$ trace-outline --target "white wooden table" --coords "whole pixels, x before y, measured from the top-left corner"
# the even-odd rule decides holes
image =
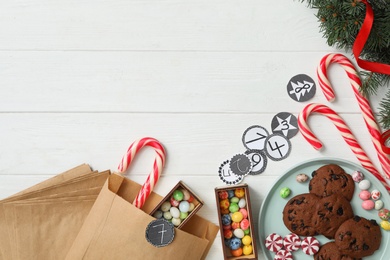
[[[326,53],[338,51],[327,46],[319,31],[315,12],[299,1],[287,0],[264,1],[202,0],[177,1],[167,0],[134,1],[122,0],[79,1],[41,0],[1,0],[0,8],[0,198],[4,198],[61,172],[83,163],[88,163],[96,170],[115,169],[129,144],[140,137],[151,136],[160,140],[167,148],[167,164],[155,191],[164,195],[181,179],[188,185],[206,202],[199,214],[217,224],[217,215],[214,188],[225,185],[218,179],[218,166],[235,153],[246,151],[241,142],[242,134],[248,126],[259,124],[270,130],[272,117],[279,112],[285,111],[297,115],[307,103],[294,102],[287,94],[286,87],[290,77],[303,73],[316,79],[315,71],[319,61]],[[326,146],[322,151],[315,151],[299,134],[291,140],[292,150],[289,157],[279,162],[270,161],[265,172],[258,176],[247,176],[244,181],[250,186],[254,219],[258,218],[261,203],[275,180],[293,165],[312,158],[330,156],[358,162],[331,122],[320,116],[311,116],[310,125]],[[339,66],[333,66],[329,72],[335,85],[337,100],[331,104],[327,103],[317,84],[317,94],[309,101],[327,104],[338,112],[348,123],[378,167],[377,158],[346,75]],[[128,173],[129,177],[141,184],[149,173],[154,152],[145,150]],[[207,259],[222,259],[221,242],[218,234]],[[382,93],[371,99],[375,110]],[[264,258],[259,249],[259,259]]]

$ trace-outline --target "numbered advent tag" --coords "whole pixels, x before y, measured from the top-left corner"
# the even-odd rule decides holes
[[[245,130],[244,135],[243,133],[242,141],[244,145],[247,149],[251,149],[264,150],[265,140],[269,134],[267,130],[263,127],[258,125],[254,125]]]
[[[239,176],[245,176],[249,174],[251,172],[252,168],[252,163],[249,157],[245,154],[237,154],[231,158],[230,163],[231,164],[229,164],[231,172]]]
[[[272,132],[275,133],[281,133],[289,139],[295,136],[298,132],[298,126],[297,119],[293,114],[286,112],[281,112],[279,113],[273,117],[271,124]]]
[[[245,153],[250,159],[252,163],[252,169],[249,174],[252,175],[256,175],[261,173],[264,172],[267,166],[267,157],[265,153],[263,151],[259,150],[251,149],[253,150],[247,150]]]
[[[219,176],[221,180],[225,183],[229,185],[235,185],[239,183],[243,180],[243,176],[237,175],[233,173],[230,169],[229,162],[231,161],[227,160],[222,163],[219,168]]]
[[[173,224],[162,218],[151,221],[150,223],[149,223],[146,229],[145,235],[148,242],[153,245],[157,247],[162,247],[168,245],[173,241],[175,233]]]
[[[291,150],[291,144],[289,140],[284,135],[280,134],[273,134],[266,138],[266,140],[265,151],[267,155],[271,160],[278,161],[286,158],[289,154]]]

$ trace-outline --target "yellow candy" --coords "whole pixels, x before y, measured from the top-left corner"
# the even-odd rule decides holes
[[[232,221],[235,222],[240,222],[243,218],[243,214],[240,212],[236,212],[232,214],[231,217]]]
[[[249,235],[245,235],[242,239],[243,246],[244,245],[250,245],[252,241],[251,237]]]
[[[252,254],[252,252],[253,250],[251,245],[245,245],[243,248],[243,253],[244,255],[248,255]]]
[[[390,231],[390,222],[386,220],[382,220],[384,221],[381,221],[380,225],[384,230],[389,231]]]

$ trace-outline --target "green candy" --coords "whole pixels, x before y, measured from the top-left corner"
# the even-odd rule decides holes
[[[247,235],[251,234],[250,233],[250,228],[249,228],[245,230],[244,229],[244,234]]]
[[[173,193],[173,198],[177,201],[182,201],[184,197],[184,196],[183,192],[179,190],[175,190]]]
[[[285,187],[280,190],[280,195],[282,198],[286,198],[290,195],[291,191],[288,187]]]
[[[229,207],[229,211],[232,213],[237,212],[239,209],[239,207],[237,203],[231,203]]]
[[[238,203],[239,202],[239,198],[237,197],[232,197],[230,200],[231,203]]]

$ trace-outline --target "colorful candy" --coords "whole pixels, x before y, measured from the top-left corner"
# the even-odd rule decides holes
[[[371,210],[375,207],[375,203],[371,200],[364,200],[362,203],[362,208],[366,210]]]
[[[377,200],[376,202],[375,200],[375,204],[374,208],[377,210],[379,210],[383,208],[384,204],[382,200]]]
[[[286,250],[282,249],[283,250],[279,250],[276,254],[274,259],[277,260],[292,260],[293,258],[292,253]]]
[[[265,245],[267,249],[271,251],[276,253],[277,252],[283,247],[283,239],[280,235],[276,233],[271,233],[273,234],[268,235],[265,240]]]
[[[252,242],[252,240],[250,236],[249,235],[245,235],[242,239],[242,244],[245,245],[250,245]]]
[[[238,203],[239,208],[243,208],[246,207],[246,202],[245,198],[241,198]]]
[[[377,200],[379,199],[381,195],[380,191],[375,189],[376,190],[372,190],[371,193],[371,197],[373,200]]]
[[[241,222],[243,218],[243,214],[242,213],[238,211],[239,212],[234,212],[231,216],[232,221],[235,222]]]
[[[238,257],[242,255],[243,254],[243,250],[241,247],[235,250],[231,250],[232,257],[233,256]]]
[[[366,190],[362,190],[359,194],[360,199],[365,200],[366,200],[370,199],[371,195],[371,194],[370,192]]]
[[[240,223],[240,225],[241,229],[245,230],[249,228],[250,224],[249,220],[247,219],[243,219]]]
[[[233,233],[235,237],[240,238],[242,239],[245,235],[243,230],[239,228],[238,228],[234,230]]]
[[[184,195],[182,191],[180,190],[175,190],[173,193],[173,198],[178,201],[182,201],[184,199]]]
[[[319,250],[320,245],[318,240],[314,237],[310,236],[306,237],[305,237],[302,242],[301,245],[303,252],[308,255],[312,255],[316,254]]]
[[[233,213],[238,211],[239,209],[239,207],[237,203],[230,203],[229,207],[229,211]]]
[[[290,233],[284,237],[283,242],[284,248],[288,251],[295,251],[299,249],[301,245],[301,240],[299,236],[293,233]]]
[[[253,250],[251,243],[250,245],[244,245],[243,249],[243,253],[244,255],[248,255],[252,254]]]
[[[287,198],[289,196],[291,192],[289,188],[287,187],[285,187],[281,189],[280,192],[280,196],[283,198]]]
[[[390,218],[390,211],[387,209],[381,209],[380,211],[379,209],[378,215],[381,220],[389,220]]]
[[[356,182],[358,183],[364,179],[364,176],[362,172],[358,171],[354,171],[351,175],[352,175],[352,179]]]
[[[380,224],[381,228],[387,231],[390,231],[390,222],[386,220],[382,220]]]
[[[298,174],[296,177],[296,181],[300,183],[302,183],[306,182],[309,178],[309,176],[305,174],[301,173],[302,174]]]
[[[368,180],[366,179],[361,181],[360,181],[358,185],[359,187],[359,189],[364,190],[368,190],[370,188],[371,184],[372,183]]]
[[[239,198],[243,198],[245,194],[245,192],[243,188],[239,188],[235,189],[235,196]]]
[[[229,246],[231,250],[236,250],[241,247],[241,239],[234,237],[230,240]]]

